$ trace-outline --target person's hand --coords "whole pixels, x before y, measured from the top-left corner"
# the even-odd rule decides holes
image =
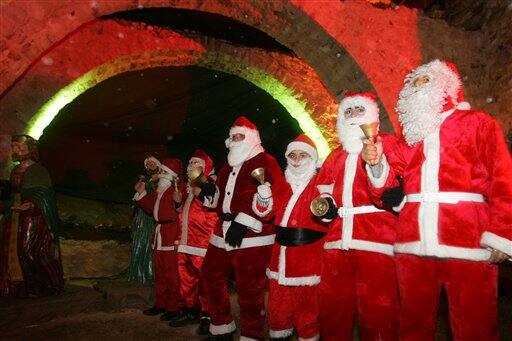
[[[216,192],[216,185],[210,182],[206,182],[201,186],[201,190],[199,194],[199,198],[202,202],[206,198],[212,198],[214,197]]]
[[[155,182],[157,182],[159,179],[159,174],[154,174],[152,175],[151,176],[150,181]]]
[[[25,203],[21,205],[12,207],[11,209],[14,211],[25,211],[33,208],[35,206],[32,203],[28,202]]]
[[[230,226],[226,232],[225,237],[225,242],[229,245],[233,247],[240,247],[244,237],[247,232],[248,228],[246,226],[239,223],[235,221],[232,221]]]
[[[181,204],[182,199],[182,195],[181,191],[174,191],[172,195],[174,201],[179,204],[180,202]]]
[[[382,141],[379,136],[375,144],[368,139],[363,140],[362,158],[368,165],[373,166],[379,164],[383,153]]]
[[[260,185],[257,187],[257,191],[258,195],[261,199],[267,199],[271,197],[272,197],[272,193],[271,188],[269,183],[264,183],[266,184]]]
[[[508,259],[509,257],[507,254],[501,251],[495,249],[491,249],[491,254],[488,260],[488,263],[495,264],[500,263]]]
[[[143,192],[144,192],[145,188],[145,183],[141,181],[139,181],[135,184],[135,188],[134,186],[136,192],[140,194]]]
[[[191,192],[193,195],[197,197],[201,192],[201,188],[195,186],[191,188]]]

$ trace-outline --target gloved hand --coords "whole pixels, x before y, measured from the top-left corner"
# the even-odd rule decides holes
[[[399,205],[402,201],[404,197],[403,188],[403,178],[397,175],[397,179],[399,183],[399,186],[387,189],[384,191],[381,197],[382,203],[383,201],[384,206],[389,207],[395,207]]]
[[[225,239],[226,243],[233,247],[239,247],[241,244],[245,235],[246,234],[248,229],[246,226],[239,223],[235,221],[232,221],[230,226],[227,231],[225,235]]]
[[[198,196],[198,198],[203,202],[205,197],[213,198],[215,194],[216,190],[216,185],[210,182],[205,182],[201,187],[201,191]]]
[[[322,216],[323,219],[327,219],[332,220],[336,218],[338,214],[337,212],[337,208],[332,198],[331,197],[327,197],[325,198],[328,203],[329,207],[328,211]]]
[[[266,183],[258,186],[257,189],[258,196],[262,199],[264,199],[264,200],[269,198],[272,197],[272,193],[270,184],[268,182]]]

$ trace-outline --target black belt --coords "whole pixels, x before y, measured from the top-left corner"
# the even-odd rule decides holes
[[[291,228],[279,226],[278,225],[276,233],[276,240],[279,245],[286,246],[300,246],[312,243],[324,237],[325,233],[323,232],[313,230],[306,228]]]
[[[235,219],[235,215],[232,213],[227,212],[225,213],[221,213],[220,215],[220,219],[224,221],[233,221]]]
[[[177,219],[173,219],[175,218],[163,221],[156,221],[157,224],[164,224],[173,223],[177,221]]]

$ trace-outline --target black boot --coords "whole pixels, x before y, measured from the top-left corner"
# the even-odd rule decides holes
[[[161,314],[165,312],[165,309],[156,307],[154,305],[154,307],[147,309],[143,311],[143,314],[149,316],[155,316]]]
[[[160,317],[160,319],[165,321],[169,321],[179,315],[181,313],[178,311],[165,311]]]
[[[208,340],[211,341],[233,341],[234,332],[229,333],[216,335],[209,334]]]
[[[198,310],[192,309],[183,309],[180,313],[180,314],[176,316],[169,320],[169,326],[172,327],[181,327],[190,324],[194,324],[199,322],[199,314]]]
[[[209,315],[206,313],[201,313],[199,324],[198,328],[196,330],[196,334],[199,335],[208,335],[209,331],[210,319]]]

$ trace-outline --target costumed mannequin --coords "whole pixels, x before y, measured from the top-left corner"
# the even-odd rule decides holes
[[[19,162],[11,172],[11,197],[0,203],[0,208],[4,215],[2,222],[3,234],[0,246],[0,291],[2,295],[13,296],[42,296],[60,293],[63,289],[64,285],[59,243],[57,230],[58,222],[56,201],[52,186],[50,177],[47,171],[39,162],[37,141],[27,135],[12,136],[12,160]]]
[[[289,338],[295,328],[300,340],[311,340],[318,339],[318,297],[317,286],[320,281],[323,238],[327,229],[315,219],[309,208],[311,202],[318,194],[316,186],[316,168],[318,157],[315,144],[306,135],[302,134],[287,146],[286,154],[287,166],[285,175],[288,186],[280,192],[274,192],[274,200],[275,222],[277,224],[276,237],[267,274],[270,279],[269,291],[268,314],[269,333],[271,340],[283,340]]]
[[[201,321],[197,333],[201,335],[207,335],[210,321],[203,280],[200,275],[203,262],[213,229],[220,222],[217,213],[214,209],[206,208],[198,196],[202,188],[208,184],[213,184],[215,176],[212,159],[202,150],[198,148],[190,159],[187,169],[188,180],[187,194],[179,220],[181,226],[178,250],[178,261],[180,277],[180,289],[182,301],[182,313],[180,319],[170,322],[171,326],[180,326],[190,323]]]
[[[322,340],[352,340],[354,317],[358,317],[359,333],[361,340],[396,340],[398,336],[398,295],[393,250],[396,218],[392,213],[374,206],[361,153],[365,136],[359,125],[379,122],[379,111],[375,96],[370,93],[347,93],[345,98],[341,101],[337,121],[337,129],[341,147],[331,152],[318,174],[317,181],[319,191],[329,204],[329,211],[321,218],[325,222],[331,222],[331,227],[325,239],[322,278],[319,288],[320,298],[320,333]],[[396,141],[395,137],[380,134],[385,148],[392,148]]]
[[[153,262],[152,260],[153,254],[151,246],[151,237],[154,229],[155,221],[152,214],[145,213],[141,208],[137,206],[134,213],[132,224],[132,243],[131,258],[128,279],[134,281],[149,285],[153,284],[154,277],[153,274]],[[157,185],[155,183],[158,179],[158,175],[161,163],[153,156],[149,156],[144,161],[144,166],[149,177],[140,177],[145,184],[145,190],[148,195],[152,193]]]
[[[447,293],[452,334],[455,340],[498,340],[497,309],[497,268],[495,264],[512,255],[512,161],[501,129],[497,122],[485,113],[473,110],[464,102],[461,81],[455,66],[451,63],[435,60],[417,68],[407,76],[397,104],[397,110],[405,139],[394,149],[382,151],[379,144],[365,145],[364,157],[368,164],[368,174],[376,197],[380,197],[385,189],[397,185],[395,175],[403,175],[404,200],[396,210],[400,210],[395,251],[401,301],[400,316],[400,340],[434,340],[439,293],[443,285]]]
[[[205,283],[211,318],[210,330],[210,338],[217,340],[230,340],[236,328],[231,312],[228,285],[230,275],[234,270],[241,314],[241,340],[253,339],[264,340],[264,291],[266,279],[265,270],[268,264],[272,245],[275,239],[274,226],[266,222],[262,217],[272,210],[272,202],[270,184],[277,192],[284,184],[284,178],[277,162],[273,157],[264,152],[256,126],[245,117],[240,117],[232,124],[226,144],[229,150],[228,165],[223,166],[218,175],[215,192],[205,187],[201,193],[207,206],[216,207],[222,220],[214,229],[203,265],[203,276]],[[264,168],[264,183],[260,184],[251,174],[254,169]]]
[[[147,195],[144,182],[140,181],[135,186],[136,193],[135,198],[136,203],[148,214],[153,214],[156,224],[152,240],[155,287],[155,304],[152,308],[145,310],[143,314],[152,316],[162,314],[161,320],[170,320],[179,318],[179,306],[180,298],[177,247],[178,239],[178,215],[181,205],[184,186],[180,178],[182,166],[180,159],[164,159],[161,164],[158,184],[156,190],[151,194]]]

